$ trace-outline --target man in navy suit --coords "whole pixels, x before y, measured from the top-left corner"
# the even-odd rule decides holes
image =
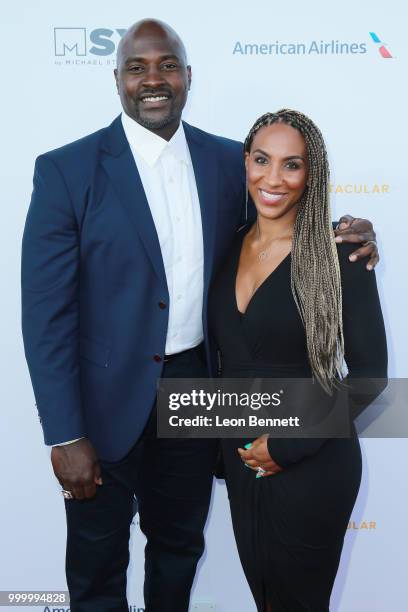
[[[159,440],[156,435],[155,394],[158,377],[200,378],[208,375],[211,356],[206,317],[206,304],[211,276],[227,250],[241,220],[246,195],[242,144],[209,134],[180,121],[192,79],[183,43],[168,25],[148,19],[131,26],[120,43],[115,77],[124,112],[108,127],[68,145],[40,156],[36,162],[33,193],[24,232],[22,269],[23,331],[26,354],[46,444],[53,446],[51,455],[54,471],[63,488],[68,526],[66,568],[72,612],[127,612],[126,589],[129,530],[133,515],[133,498],[137,497],[141,528],[147,538],[144,593],[147,612],[187,612],[196,565],[204,548],[203,530],[208,511],[216,452],[215,440]],[[369,232],[361,239],[373,238],[369,222],[359,221],[357,230]],[[345,239],[357,240],[350,220],[346,221]],[[358,255],[377,254],[372,246],[359,248]]]

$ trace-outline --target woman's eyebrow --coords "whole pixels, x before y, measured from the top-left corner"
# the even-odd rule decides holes
[[[299,159],[303,161],[305,161],[303,157],[299,155],[292,155],[284,158],[285,161],[293,159]]]
[[[255,153],[259,153],[265,156],[265,157],[269,157],[269,155],[264,151],[260,149],[257,149],[253,152]]]
[[[291,155],[284,158],[283,157],[284,161],[286,161],[294,159],[298,159],[304,161],[306,160],[300,155]],[[253,152],[256,153],[258,153],[266,157],[270,158],[270,155],[261,149],[257,149]]]

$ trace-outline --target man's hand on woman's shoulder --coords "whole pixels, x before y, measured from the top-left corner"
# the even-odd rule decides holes
[[[355,218],[350,215],[343,215],[340,219],[336,229],[335,230],[336,242],[341,243],[351,243],[360,244],[362,245],[349,256],[350,261],[354,262],[365,257],[369,258],[366,266],[367,270],[372,270],[377,264],[379,260],[379,256],[375,232],[372,224],[369,220],[360,218]]]

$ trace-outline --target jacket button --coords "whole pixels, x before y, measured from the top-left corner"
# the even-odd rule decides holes
[[[156,362],[160,362],[162,361],[162,357],[158,354],[155,354],[153,357],[153,358]]]
[[[164,309],[168,306],[167,305],[164,301],[160,301],[158,304],[160,309]]]

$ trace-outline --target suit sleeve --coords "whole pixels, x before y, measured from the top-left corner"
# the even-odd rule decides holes
[[[31,378],[38,411],[44,434],[45,443],[51,445],[85,436],[85,429],[81,412],[79,370],[79,310],[78,299],[79,277],[79,231],[71,200],[63,176],[53,160],[46,156],[40,156],[36,161],[34,176],[34,187],[23,234],[21,279],[22,289],[22,328],[25,353]]]
[[[387,382],[387,348],[384,324],[374,271],[367,272],[365,259],[351,263],[347,257],[355,250],[355,246],[343,244],[338,249],[342,287],[343,328],[345,347],[345,359],[349,373],[344,382],[348,389],[348,403],[352,421],[385,389]],[[280,439],[268,438],[268,449],[271,456],[281,467],[285,468],[317,453],[327,440],[326,438],[297,438]]]

